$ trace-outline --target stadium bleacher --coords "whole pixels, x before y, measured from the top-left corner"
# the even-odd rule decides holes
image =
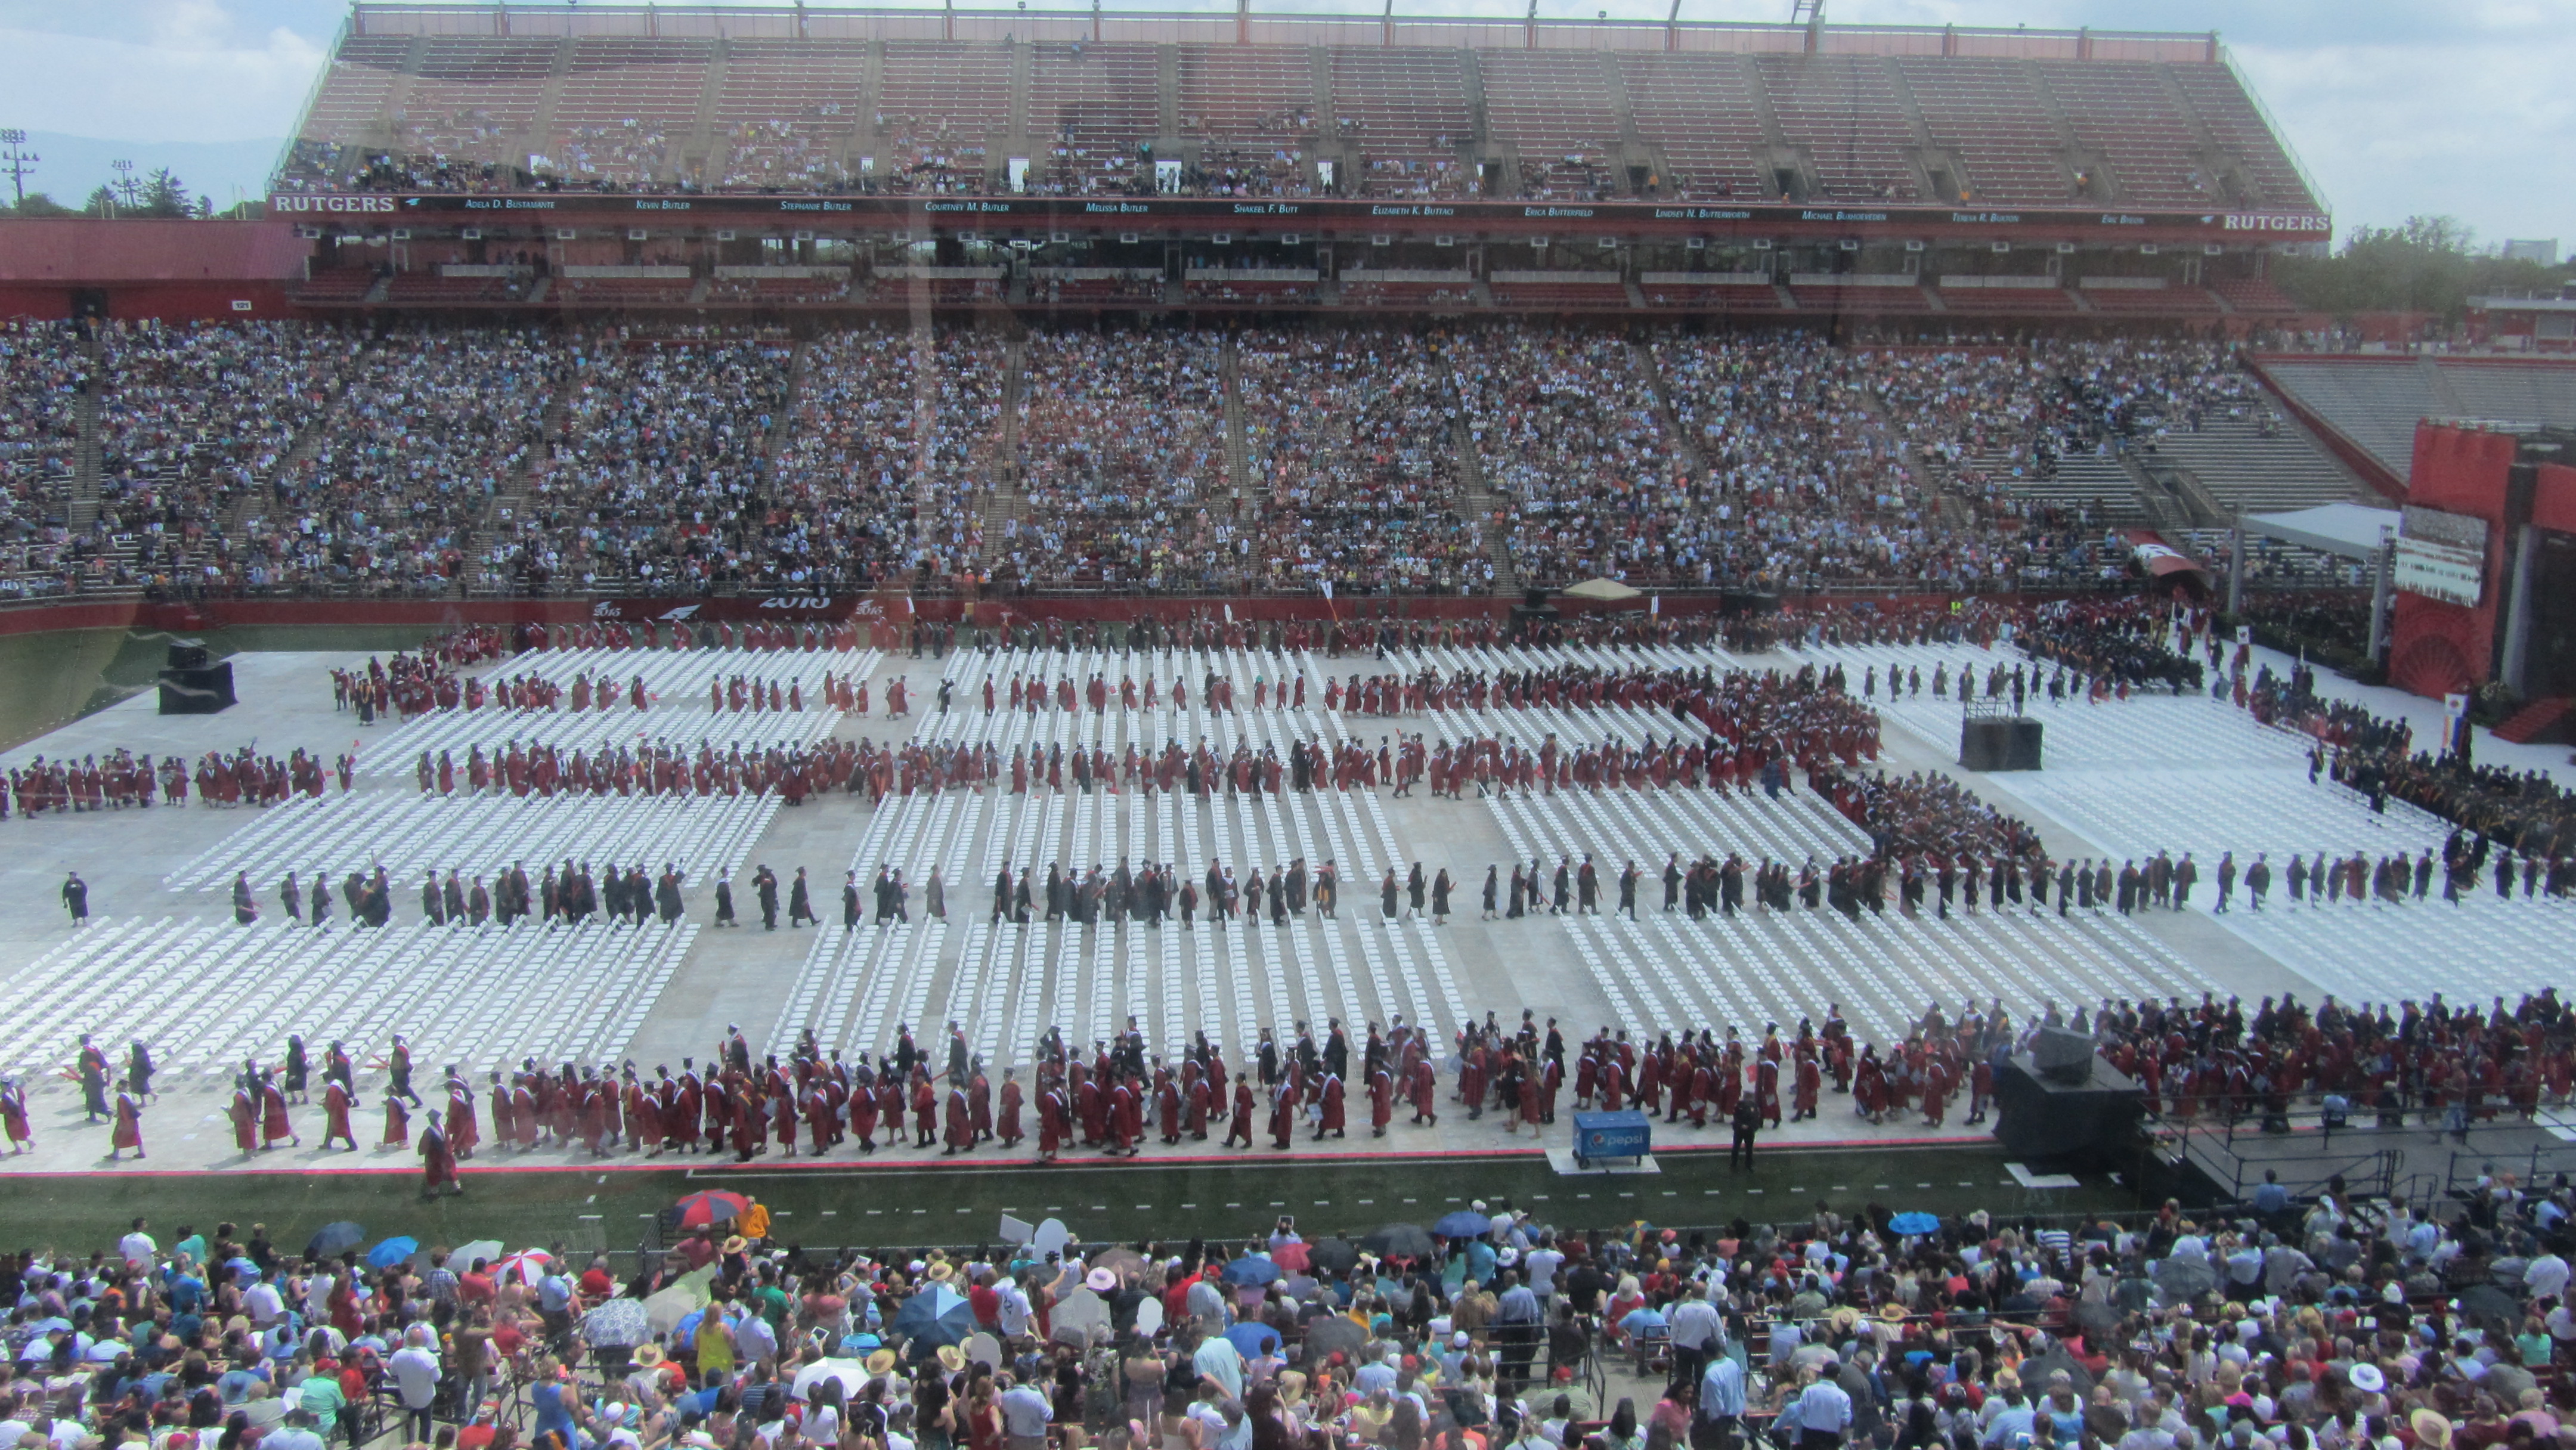
[[[1868,56],[1766,54],[1755,58],[1754,65],[1784,138],[1806,157],[1820,195],[1828,199],[1906,201],[1924,197],[1924,187],[1909,154],[1921,143],[1918,132],[1904,105],[1890,60]]]
[[[730,42],[711,120],[726,138],[721,169],[707,179],[720,189],[833,190],[846,183],[847,165],[839,150],[860,123],[868,48],[865,42],[838,40],[786,41],[741,39]]]
[[[1627,195],[1640,182],[1646,194],[1697,199],[1814,193],[1819,199],[2058,205],[2089,198],[2130,206],[2316,206],[2297,164],[2224,58],[2103,59],[1923,51],[1867,39],[1811,54],[1563,45],[1350,43],[1345,30],[1317,29],[1318,44],[1038,37],[931,38],[919,31],[715,26],[682,34],[610,20],[538,33],[443,25],[406,11],[344,36],[276,173],[279,190],[498,190],[531,184],[638,189],[972,191],[1000,182],[999,143],[1029,148],[1032,190],[1069,194],[1138,191],[1154,183],[1138,151],[1172,123],[1192,143],[1180,187],[1210,194],[1298,194],[1316,184],[1315,160],[1344,159],[1334,188],[1353,195],[1452,197],[1490,192],[1554,198]],[[1479,161],[1517,162],[1490,182]]]
[[[1494,51],[1480,59],[1489,135],[1519,148],[1521,195],[1592,199],[1621,186],[1614,173],[1624,130],[1604,72],[1606,57],[1588,52]]]
[[[1152,45],[1112,44],[1039,44],[1032,49],[1026,126],[1030,136],[1047,149],[1051,169],[1044,189],[1072,194],[1131,192],[1150,189],[1151,174],[1141,169],[1139,147],[1153,139],[1159,128],[1159,55]]]
[[[1650,53],[1618,55],[1617,62],[1640,136],[1659,149],[1666,164],[1665,191],[1689,198],[1756,197],[1764,194],[1763,168],[1757,164],[1756,151],[1766,143],[1749,60],[1725,54]]]
[[[1968,175],[1953,177],[1955,191],[1945,199],[1964,203],[2044,205],[2065,203],[2077,194],[2064,158],[2066,134],[2040,97],[2031,70],[2021,61],[1981,58],[1902,57],[1894,63],[1923,115],[1931,141],[1964,162]]]
[[[2040,82],[2059,98],[2076,141],[2084,150],[2108,162],[2116,194],[2136,205],[2208,206],[2223,199],[2195,157],[2202,145],[2186,103],[2165,77],[2170,67],[2140,61],[2032,61]]]

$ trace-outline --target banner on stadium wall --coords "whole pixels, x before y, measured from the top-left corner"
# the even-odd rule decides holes
[[[553,222],[574,217],[658,223],[764,217],[825,224],[983,227],[999,223],[1041,224],[1232,221],[1257,228],[1266,222],[1297,231],[1325,223],[1467,226],[1537,223],[1580,233],[1590,224],[1619,229],[1644,224],[1798,226],[1974,233],[2098,230],[2125,235],[2174,231],[2238,241],[2322,241],[2333,235],[2331,216],[2320,212],[2138,211],[2095,208],[1969,208],[1917,205],[1855,207],[1764,202],[1542,202],[1494,200],[1387,201],[1362,198],[1239,199],[1161,195],[1111,198],[1000,196],[644,195],[625,193],[556,192],[506,195],[457,193],[278,193],[269,198],[268,216],[320,224],[367,225],[446,215],[460,220]],[[1156,158],[1157,193],[1178,183],[1179,161]],[[1333,185],[1329,162],[1318,162],[1324,186]]]
[[[781,594],[698,598],[630,598],[594,600],[590,610],[592,619],[636,624],[649,622],[677,624],[731,622],[828,623],[885,618],[884,604],[874,596]]]

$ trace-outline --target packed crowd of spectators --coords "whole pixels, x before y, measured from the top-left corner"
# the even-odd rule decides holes
[[[1460,412],[1439,338],[1396,330],[1319,332],[1262,330],[1237,336],[1238,384],[1251,493],[1247,516],[1256,538],[1250,582],[1263,589],[1310,590],[1329,580],[1339,594],[1452,592],[1491,581],[1491,563],[1483,557],[1481,521],[1463,516],[1455,432]]]
[[[158,583],[230,581],[240,574],[226,530],[237,506],[248,506],[302,437],[345,399],[364,345],[357,334],[328,327],[271,323],[179,325],[148,321],[104,323],[100,338],[104,375],[99,411],[100,511],[95,534],[98,539],[134,538],[133,576]]]
[[[269,497],[247,505],[234,567],[237,583],[257,589],[317,586],[438,591],[469,571],[475,533],[501,489],[516,487],[538,445],[539,421],[570,371],[561,352],[537,333],[499,330],[390,332],[369,342],[356,358],[341,396],[312,447],[273,475]]]
[[[1690,514],[1674,521],[1674,532],[1691,538],[1694,560],[1710,579],[1746,579],[1774,588],[1832,581],[1939,580],[1970,588],[2007,576],[2019,563],[2018,549],[1990,531],[1946,526],[1933,511],[1922,480],[1904,456],[1904,439],[1870,410],[1868,370],[1859,356],[1810,333],[1668,338],[1654,348],[1683,437],[1702,470]],[[1915,376],[1913,396],[1936,397],[1939,390]]]
[[[832,155],[847,126],[837,120],[844,107],[830,102],[797,117],[740,121],[727,134],[724,167],[716,189],[807,192],[843,190],[848,182]]]
[[[1504,500],[1507,544],[1526,583],[1567,585],[1598,575],[1704,582],[1703,558],[1676,527],[1700,497],[1626,340],[1616,335],[1532,325],[1460,332],[1451,352],[1467,419],[1489,489]]]
[[[0,571],[16,577],[0,584],[11,592],[25,592],[29,577],[55,568],[67,533],[57,522],[80,446],[79,396],[88,381],[90,363],[81,333],[71,324],[12,319],[0,323]]]
[[[48,540],[26,501],[30,475],[70,467],[79,425],[66,383],[79,343],[24,329],[11,335],[7,384],[20,418],[2,444],[21,586],[39,569],[131,582],[253,588],[613,585],[658,590],[855,580],[895,569],[963,579],[984,563],[1002,587],[1449,592],[1489,587],[1488,525],[1525,583],[1558,587],[1603,574],[1642,587],[1900,585],[1968,591],[2029,582],[2119,583],[2131,567],[2121,542],[2018,489],[2064,451],[2181,426],[2243,384],[2225,355],[2206,345],[2152,341],[1844,345],[1796,331],[1661,336],[1640,347],[1617,335],[1524,320],[1478,327],[1249,332],[1237,339],[1247,492],[1238,500],[1226,453],[1223,344],[1214,330],[1046,331],[1031,338],[1020,417],[1004,427],[1005,345],[997,334],[935,329],[936,369],[879,355],[891,331],[821,332],[813,342],[812,401],[784,419],[786,342],[747,330],[404,333],[372,343],[326,326],[108,324],[100,388],[101,528]],[[542,414],[556,378],[573,388],[570,425],[533,463],[541,484],[508,519],[484,519],[530,470],[502,443]],[[1032,508],[995,540],[979,536],[992,489],[1023,476]],[[919,516],[866,518],[900,495]],[[910,423],[859,437],[900,404]],[[1480,472],[1494,516],[1467,503]]]
[[[770,523],[767,449],[785,399],[789,348],[771,341],[716,332],[647,338],[613,330],[579,339],[561,431],[551,438],[530,496],[488,554],[486,568],[529,586],[561,581],[655,592],[686,592],[721,583],[780,583],[781,561],[764,554],[760,543]]]
[[[1068,329],[1032,332],[1026,342],[1017,460],[1031,515],[1007,523],[994,570],[997,580],[1024,585],[1068,584],[1113,589],[1178,590],[1227,587],[1253,567],[1254,533],[1238,512],[1227,456],[1221,341],[1212,333],[1158,329],[1103,331]]]
[[[856,588],[900,572],[948,578],[970,572],[982,546],[982,512],[991,488],[990,460],[976,449],[997,427],[1003,366],[999,343],[970,330],[929,332],[872,324],[819,337],[809,346],[785,444],[777,459],[774,502],[761,549],[786,584],[818,588]]]
[[[319,1450],[326,1437],[471,1447],[760,1446],[775,1450],[1195,1446],[1226,1450],[1721,1450],[1746,1443],[1954,1450],[2127,1446],[2129,1450],[2551,1450],[2576,1441],[2569,1187],[2488,1170],[2455,1200],[2363,1202],[2337,1181],[2304,1197],[2267,1183],[2238,1204],[2041,1219],[1814,1201],[1775,1221],[1577,1231],[1483,1202],[1438,1227],[1391,1225],[1356,1242],[1306,1233],[1290,1218],[1257,1237],[961,1249],[807,1249],[753,1201],[632,1267],[487,1247],[370,1253],[344,1239],[282,1248],[262,1226],[179,1227],[165,1250],[145,1219],[100,1252],[25,1252],[0,1263],[0,1297],[13,1305],[0,1418],[30,1443]],[[2438,1098],[2478,1060],[2565,1052],[2566,1014],[2553,996],[2488,1013],[2408,1004],[2402,1018],[2335,1005],[2125,1004],[2013,1024],[2000,1012],[1930,1010],[1903,1051],[1853,1060],[1841,1019],[1759,1047],[1772,1084],[1740,1103],[1761,1118],[1787,1097],[1870,1113],[1987,1089],[1986,1066],[2044,1022],[2087,1034],[2191,1115],[2282,1102],[2332,1075],[2352,1092],[2418,1075]]]

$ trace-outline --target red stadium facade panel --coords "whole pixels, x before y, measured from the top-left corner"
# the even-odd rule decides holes
[[[2576,662],[2568,659],[2567,638],[2576,628],[2576,592],[2568,588],[2567,570],[2576,556],[2576,469],[2554,461],[2570,440],[2563,431],[2511,430],[2480,424],[2426,421],[2418,426],[2404,525],[2405,535],[2476,560],[2474,585],[2446,599],[2408,588],[2402,560],[2394,605],[2390,681],[2419,695],[2439,697],[2501,679],[2527,697],[2564,695],[2576,686]]]

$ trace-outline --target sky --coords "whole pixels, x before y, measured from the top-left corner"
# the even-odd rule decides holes
[[[1827,0],[1831,22],[2219,32],[2334,209],[2339,234],[2424,213],[2457,216],[2484,241],[2551,237],[2576,250],[2576,86],[2576,9],[2562,0],[1948,0]],[[0,0],[0,48],[15,57],[10,85],[0,92],[0,124],[60,138],[27,181],[62,200],[79,198],[101,179],[97,156],[122,155],[144,167],[172,163],[192,186],[228,203],[236,193],[259,195],[279,138],[291,132],[346,8],[327,0]],[[1538,0],[1542,16],[1663,18],[1669,0]],[[1685,19],[1785,20],[1791,0],[1682,0]],[[1402,0],[1403,13],[1517,16],[1521,0]],[[1263,10],[1366,10],[1367,1],[1254,0]],[[1231,0],[1153,0],[1151,8],[1232,10]]]

